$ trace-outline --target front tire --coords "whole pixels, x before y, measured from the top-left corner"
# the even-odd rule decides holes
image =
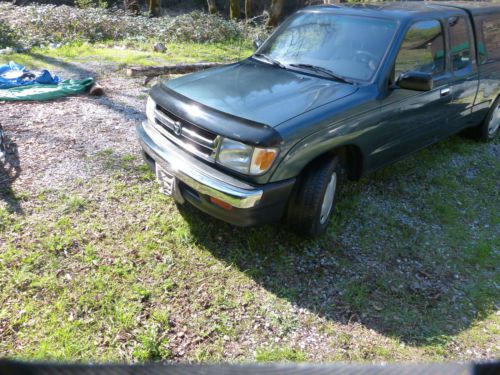
[[[287,214],[288,227],[299,234],[312,237],[316,237],[322,235],[326,230],[330,221],[338,192],[339,187],[342,176],[342,170],[339,158],[335,156],[333,159],[323,160],[313,164],[307,168],[301,177],[289,203]]]

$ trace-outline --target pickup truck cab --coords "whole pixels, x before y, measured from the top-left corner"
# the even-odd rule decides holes
[[[339,187],[344,177],[354,179],[451,135],[465,130],[479,140],[488,141],[496,136],[500,122],[500,6],[490,3],[383,2],[384,3],[307,7],[290,17],[247,60],[162,82],[151,89],[147,105],[147,120],[136,128],[145,159],[154,170],[164,191],[180,203],[187,201],[206,213],[235,225],[248,226],[284,219],[291,229],[306,235],[315,236],[324,232],[328,225]]]

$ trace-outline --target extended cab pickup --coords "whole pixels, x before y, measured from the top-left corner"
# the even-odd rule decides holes
[[[338,189],[343,177],[354,179],[460,131],[465,131],[479,140],[488,141],[496,136],[500,122],[500,6],[489,3],[453,3],[398,2],[357,5],[309,7],[294,14],[275,31],[250,58],[240,62],[162,82],[151,89],[147,105],[147,120],[137,128],[145,159],[154,170],[164,191],[181,203],[186,201],[215,217],[239,226],[253,225],[284,219],[293,230],[311,236],[322,234],[328,225]]]

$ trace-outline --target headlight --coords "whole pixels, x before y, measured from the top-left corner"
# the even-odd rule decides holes
[[[225,138],[221,142],[217,159],[220,164],[244,174],[258,175],[266,172],[270,168],[278,153],[278,150],[274,148],[255,148],[240,142]]]
[[[146,109],[146,115],[149,121],[154,123],[155,121],[155,117],[154,113],[156,108],[156,104],[154,100],[149,96],[147,100]]]
[[[249,174],[249,166],[252,158],[252,154],[253,148],[242,143],[228,139],[223,139],[219,149],[218,159],[219,163],[227,167],[242,173]]]

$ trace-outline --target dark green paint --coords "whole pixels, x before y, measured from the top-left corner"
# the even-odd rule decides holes
[[[339,147],[352,146],[362,157],[362,174],[373,170],[481,121],[486,114],[488,107],[500,92],[500,62],[492,62],[478,66],[474,48],[474,57],[467,67],[457,72],[452,71],[450,58],[448,18],[457,16],[472,17],[468,10],[436,4],[422,3],[398,3],[383,5],[308,8],[307,12],[333,12],[373,17],[385,17],[393,19],[398,23],[398,31],[377,73],[371,81],[366,83],[347,84],[306,73],[286,70],[250,58],[242,62],[190,75],[164,83],[164,87],[153,90],[152,97],[168,106],[169,92],[173,91],[185,99],[185,104],[173,103],[171,108],[178,108],[195,122],[197,115],[202,121],[202,126],[249,141],[254,137],[256,143],[266,144],[262,130],[278,132],[281,141],[279,158],[269,172],[262,176],[244,178],[251,182],[262,184],[296,177],[312,160]],[[391,70],[406,32],[415,21],[438,20],[443,26],[446,40],[445,71],[434,77],[432,90],[426,92],[403,89],[389,84]],[[470,35],[471,46],[477,45],[477,30]],[[486,12],[500,12],[500,7],[489,4]],[[471,12],[485,13],[483,8],[474,8]],[[484,54],[484,45],[480,43],[479,51]],[[195,113],[189,113],[189,106],[196,108]]]

